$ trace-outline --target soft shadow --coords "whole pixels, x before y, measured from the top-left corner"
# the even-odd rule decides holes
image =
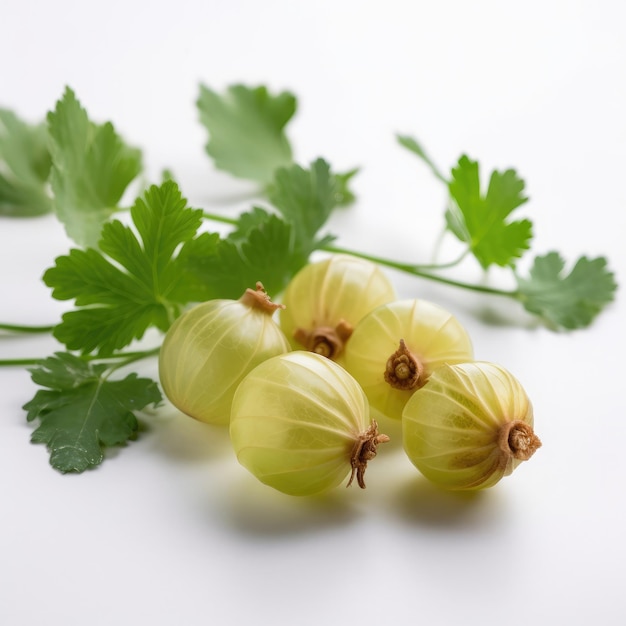
[[[527,330],[534,330],[543,327],[544,325],[541,319],[528,313],[523,309],[522,305],[516,302],[507,302],[505,303],[500,303],[500,307],[489,306],[469,307],[467,309],[468,313],[485,324],[505,328],[519,328]]]
[[[231,450],[228,427],[211,425],[196,420],[172,408],[168,410],[163,408],[151,416],[150,424],[142,420],[142,426],[145,431],[145,437],[155,454],[160,455],[177,462],[186,464],[201,463],[222,458],[229,454]]]
[[[228,528],[249,536],[282,539],[288,536],[299,536],[305,534],[324,532],[329,528],[349,524],[358,514],[353,505],[353,499],[342,485],[322,495],[300,497],[283,494],[244,475],[239,475],[230,479],[228,491],[222,493],[219,509],[223,522]],[[211,505],[211,517],[215,516],[215,501]]]
[[[394,506],[398,513],[408,524],[443,530],[477,527],[482,530],[494,523],[499,523],[505,513],[502,499],[491,490],[471,491],[448,491],[437,487],[418,474],[402,483],[392,496]]]
[[[402,449],[402,422],[398,419],[393,419],[377,412],[372,412],[371,417],[376,420],[379,433],[387,435],[390,439],[389,441],[379,447],[379,454],[388,454],[393,450],[398,450]]]

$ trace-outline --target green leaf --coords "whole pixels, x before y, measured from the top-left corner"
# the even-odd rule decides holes
[[[336,206],[341,207],[345,207],[350,205],[355,201],[356,197],[354,193],[349,186],[354,176],[359,172],[359,168],[354,168],[346,172],[335,174],[336,186]]]
[[[0,109],[0,215],[22,217],[38,216],[47,213],[52,210],[52,200],[47,188],[47,184],[51,163],[47,145],[47,132],[44,124],[30,125],[21,120],[9,110]]]
[[[434,176],[447,185],[449,181],[441,172],[426,152],[422,145],[417,140],[410,136],[402,135],[396,135],[396,138],[399,144],[419,157],[430,169],[434,175]]]
[[[205,232],[186,242],[179,251],[175,263],[176,273],[178,277],[169,293],[169,300],[179,303],[200,302],[219,297],[228,297],[216,290],[211,274],[212,268],[216,266],[217,251],[221,241],[219,234]]]
[[[551,325],[557,328],[574,329],[587,327],[606,305],[613,300],[617,285],[612,272],[608,270],[606,258],[602,257],[590,259],[585,256],[580,257],[568,274],[564,273],[565,263],[562,257],[556,252],[551,252],[543,256],[536,257],[527,278],[517,277],[519,297],[527,310],[542,317]]]
[[[231,86],[221,95],[201,84],[199,98],[197,102],[201,122],[207,129],[210,137],[205,150],[213,159],[216,167],[237,177],[252,180],[265,185],[271,181],[276,168],[292,164],[292,149],[283,130],[296,111],[296,97],[288,91],[273,95],[263,86],[252,88],[242,85]]]
[[[201,244],[191,243],[202,221],[202,211],[188,208],[175,182],[167,181],[159,187],[153,186],[132,206],[131,215],[137,233],[117,220],[104,225],[99,249],[72,249],[69,254],[56,259],[55,266],[46,271],[43,278],[46,285],[53,288],[53,297],[60,300],[75,299],[78,309],[64,314],[62,322],[55,328],[54,336],[71,350],[79,350],[86,354],[96,350],[102,355],[109,354],[142,337],[148,327],[154,326],[165,332],[178,314],[181,304],[202,299],[206,289],[190,271],[191,262],[186,247],[190,245],[207,253],[215,243],[204,237]],[[175,254],[181,243],[183,248]]]
[[[57,353],[42,362],[40,366],[30,370],[33,382],[47,388],[38,390],[32,400],[24,405],[28,421],[39,420],[40,424],[32,435],[32,442],[46,444],[50,452],[50,464],[61,472],[80,472],[100,464],[104,457],[103,448],[121,445],[134,436],[138,429],[136,413],[150,404],[157,405],[162,398],[156,382],[146,378],[140,378],[134,373],[121,380],[110,381],[103,375],[108,366],[101,364],[90,364],[69,353]]]
[[[332,174],[328,163],[320,158],[313,162],[308,170],[298,165],[277,169],[274,180],[268,191],[269,200],[293,226],[295,239],[295,249],[306,260],[312,251],[329,242],[329,237],[318,241],[315,236],[328,219],[334,208],[338,206],[344,196],[338,179]]]
[[[523,195],[524,181],[518,177],[515,171],[510,169],[503,172],[493,171],[490,180],[486,194],[481,194],[478,163],[470,160],[467,156],[461,156],[456,167],[452,169],[452,177],[449,183],[449,190],[455,205],[446,212],[447,227],[462,241],[466,243],[483,268],[495,264],[501,266],[513,266],[516,259],[520,257],[529,247],[532,234],[532,225],[529,220],[507,221],[510,213],[529,199]]]
[[[231,284],[236,285],[236,292],[241,296],[244,287],[254,287],[257,281],[261,281],[269,295],[275,295],[283,291],[289,281],[305,262],[294,248],[294,243],[292,226],[275,215],[268,214],[266,220],[257,224],[248,230],[246,239],[240,242],[225,240],[222,244],[219,252],[225,268],[233,268],[233,272],[225,276],[224,287]]]
[[[215,255],[206,255],[195,262],[205,279],[211,297],[239,298],[246,288],[252,288],[258,280],[272,296],[283,291],[289,281],[307,262],[311,253],[334,239],[329,235],[319,238],[318,233],[336,206],[345,201],[348,193],[348,182],[357,170],[339,176],[332,173],[328,164],[322,159],[317,159],[308,170],[296,164],[276,171],[273,184],[267,188],[270,201],[281,214],[282,218],[258,206],[240,215],[235,228],[227,238],[218,243]]]
[[[102,226],[118,208],[118,204],[129,184],[141,171],[141,151],[127,146],[115,131],[111,123],[100,125],[93,123],[71,89],[66,88],[63,98],[57,102],[55,110],[48,113],[48,127],[53,166],[51,177],[55,210],[69,237],[82,246],[96,246],[100,236]]]
[[[267,222],[271,215],[266,209],[255,206],[249,211],[241,213],[238,217],[233,231],[228,236],[229,241],[244,241],[248,236],[249,232]]]
[[[239,299],[247,288],[254,288],[257,282],[261,282],[269,295],[276,295],[282,291],[290,279],[301,266],[301,258],[294,250],[294,240],[291,225],[276,215],[257,207],[250,212],[241,215],[237,227],[228,238],[219,240],[209,253],[189,251],[189,271],[205,286],[204,299],[217,298]]]

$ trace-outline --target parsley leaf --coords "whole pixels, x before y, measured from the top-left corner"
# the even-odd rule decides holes
[[[543,317],[548,323],[558,328],[575,329],[587,327],[606,304],[612,301],[617,287],[613,273],[607,269],[607,260],[602,257],[591,259],[583,256],[578,259],[569,273],[564,275],[565,262],[557,252],[551,252],[543,256],[536,257],[527,278],[517,277],[519,298],[528,311]]]
[[[236,221],[234,230],[228,235],[228,239],[232,241],[242,241],[246,239],[251,231],[256,228],[259,227],[268,220],[271,214],[266,209],[255,206],[251,210],[239,214]]]
[[[221,95],[201,84],[199,98],[197,102],[201,123],[210,131],[206,151],[213,159],[216,167],[238,177],[255,181],[265,185],[271,181],[275,168],[292,164],[292,149],[283,129],[296,111],[296,97],[287,91],[276,95],[270,94],[265,86],[253,88],[242,85],[231,85],[225,94]]]
[[[248,287],[260,281],[270,295],[280,293],[292,277],[302,265],[299,257],[295,252],[292,226],[278,216],[267,212],[263,216],[260,209],[256,209],[254,225],[248,224],[244,238],[233,236],[222,241],[218,249],[219,264],[212,268],[211,279],[221,297],[239,298]],[[247,220],[245,213],[242,217],[242,224]],[[242,233],[241,225],[237,232]]]
[[[359,172],[359,168],[354,168],[346,172],[338,173],[334,174],[336,186],[336,206],[341,207],[345,207],[350,205],[355,202],[356,197],[353,191],[349,187],[349,185],[355,175]]]
[[[313,162],[308,170],[298,165],[277,169],[274,180],[268,191],[269,200],[293,226],[295,239],[294,249],[301,257],[301,263],[305,263],[312,251],[330,243],[335,237],[329,236],[316,240],[317,233],[326,222],[333,210],[344,198],[345,191],[343,185],[331,171],[328,163],[320,158]]]
[[[39,418],[40,424],[31,437],[33,443],[45,443],[50,451],[50,464],[61,472],[81,472],[103,462],[103,447],[121,445],[134,436],[139,428],[135,413],[150,404],[156,405],[163,399],[156,383],[148,378],[139,378],[134,372],[121,380],[109,381],[104,374],[108,367],[104,364],[90,364],[72,354],[60,352],[42,361],[40,366],[30,370],[33,382],[47,388],[38,390],[32,400],[24,405],[28,422]]]
[[[529,247],[532,234],[532,225],[529,220],[505,221],[511,212],[529,199],[523,195],[524,181],[518,177],[515,171],[510,169],[503,172],[492,171],[486,195],[481,195],[478,162],[470,160],[467,156],[462,156],[453,170],[448,190],[456,204],[445,213],[448,227],[460,240],[468,244],[472,252],[483,268],[496,264],[502,266],[514,265],[514,261]]]
[[[81,246],[95,246],[98,241],[102,225],[117,210],[117,206],[128,185],[141,172],[141,152],[126,145],[109,122],[99,126],[92,122],[71,89],[66,88],[63,98],[57,102],[55,110],[48,113],[48,128],[53,165],[51,177],[51,183],[55,198],[54,206],[59,219],[64,225],[68,236]]]
[[[9,110],[0,109],[0,215],[11,216],[35,216],[47,213],[52,210],[52,201],[47,189],[47,184],[51,163],[50,156],[47,146],[47,133],[45,125],[29,125],[21,120]]]
[[[269,294],[281,293],[291,278],[308,260],[310,254],[332,240],[331,236],[317,238],[318,231],[326,222],[334,207],[345,200],[348,180],[354,173],[347,173],[344,182],[331,172],[329,166],[323,159],[318,159],[307,169],[294,165],[276,170],[273,184],[269,188],[269,199],[282,217],[258,206],[240,215],[234,229],[229,236],[217,242],[215,247],[209,254],[197,254],[190,250],[189,259],[189,271],[196,274],[205,286],[204,299],[219,297],[226,298],[239,298],[246,288],[254,286],[258,280],[262,283]]]
[[[224,297],[216,291],[211,281],[209,261],[215,264],[217,251],[221,241],[219,234],[212,232],[204,232],[186,242],[179,250],[175,260],[175,269],[177,277],[168,292],[168,301],[184,304],[192,302],[199,302],[218,297]]]
[[[263,208],[255,207],[239,216],[234,229],[226,239],[219,240],[211,251],[196,253],[191,247],[188,254],[184,248],[179,255],[189,261],[189,272],[196,275],[205,288],[204,299],[219,297],[226,298],[239,298],[245,289],[255,285],[257,281],[261,281],[269,294],[276,294],[282,292],[293,275],[306,264],[311,253],[333,240],[331,236],[317,237],[318,231],[326,222],[334,207],[344,200],[348,180],[353,174],[349,173],[344,181],[331,173],[329,165],[323,159],[317,159],[308,170],[296,165],[278,169],[273,183],[269,188],[269,200],[282,215],[278,215]]]
[[[131,228],[116,220],[103,226],[99,250],[92,248],[71,250],[68,255],[57,258],[54,266],[45,272],[43,280],[53,291],[52,296],[60,300],[75,299],[78,309],[64,314],[62,323],[55,327],[54,336],[71,350],[78,350],[87,353],[97,350],[103,356],[129,344],[132,340],[141,338],[148,327],[153,325],[165,332],[178,314],[180,304],[202,299],[204,289],[189,269],[190,262],[185,249],[188,245],[207,253],[215,243],[211,238],[203,238],[201,243],[191,243],[202,221],[202,211],[188,208],[175,182],[167,181],[159,187],[153,185],[132,207],[131,216],[139,238]],[[181,262],[173,255],[180,244],[179,257],[184,256]]]
[[[178,258],[186,273],[194,278],[202,292],[202,299],[223,298],[237,299],[249,288],[253,288],[257,281],[261,281],[268,293],[274,295],[282,291],[291,277],[300,267],[299,262],[294,255],[292,227],[278,216],[256,206],[251,212],[241,214],[234,231],[226,238],[220,239],[214,234],[204,233],[183,248]],[[208,237],[213,237],[210,249],[208,245]]]

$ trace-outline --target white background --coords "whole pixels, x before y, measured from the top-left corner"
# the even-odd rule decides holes
[[[324,499],[292,499],[265,488],[236,463],[224,431],[200,425],[166,407],[145,418],[147,426],[138,441],[111,453],[101,468],[79,475],[60,475],[49,467],[45,447],[28,443],[31,429],[21,408],[36,390],[24,368],[0,369],[0,622],[5,626],[109,624],[259,624],[266,625],[361,624],[624,624],[626,567],[624,350],[625,344],[623,292],[589,330],[557,334],[533,325],[516,306],[393,273],[399,296],[430,298],[454,312],[470,331],[478,358],[502,363],[522,381],[533,401],[542,449],[495,488],[469,497],[438,492],[424,482],[403,455],[397,438],[370,464],[367,491],[340,488]],[[341,1],[220,0],[163,2],[36,2],[3,0],[0,15],[0,103],[31,121],[41,119],[69,84],[95,121],[111,120],[128,141],[143,148],[149,180],[157,180],[162,167],[172,168],[191,204],[230,214],[250,206],[249,185],[215,171],[202,149],[207,137],[194,109],[200,81],[218,90],[235,81],[294,91],[300,108],[288,131],[300,163],[322,155],[339,170],[362,166],[355,183],[358,204],[334,217],[329,227],[345,246],[398,259],[429,262],[442,224],[445,191],[418,160],[394,143],[395,132],[416,135],[446,171],[464,151],[488,169],[514,167],[526,179],[530,202],[517,211],[535,222],[534,255],[557,249],[571,261],[581,254],[607,256],[620,284],[625,278],[626,53],[621,1]],[[52,324],[70,304],[54,302],[39,276],[71,245],[52,216],[29,220],[0,219],[0,322]],[[0,358],[46,356],[59,347],[50,338],[0,337]],[[466,279],[482,279],[471,262],[460,271]],[[507,275],[491,271],[489,281],[508,287]]]

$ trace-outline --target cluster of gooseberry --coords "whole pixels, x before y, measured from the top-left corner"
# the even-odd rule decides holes
[[[533,408],[521,384],[505,369],[493,363],[474,361],[470,337],[456,318],[440,306],[422,299],[398,300],[390,280],[375,263],[346,255],[336,255],[304,267],[289,283],[280,305],[271,301],[260,283],[237,300],[214,300],[199,304],[181,315],[167,333],[160,352],[159,373],[164,392],[173,405],[191,417],[207,423],[229,425],[232,444],[239,462],[263,483],[290,495],[311,495],[336,487],[348,477],[364,487],[364,471],[380,444],[390,440],[377,429],[380,419],[401,420],[403,447],[410,460],[426,478],[447,489],[479,489],[492,486],[535,452],[541,443],[533,431]]]

